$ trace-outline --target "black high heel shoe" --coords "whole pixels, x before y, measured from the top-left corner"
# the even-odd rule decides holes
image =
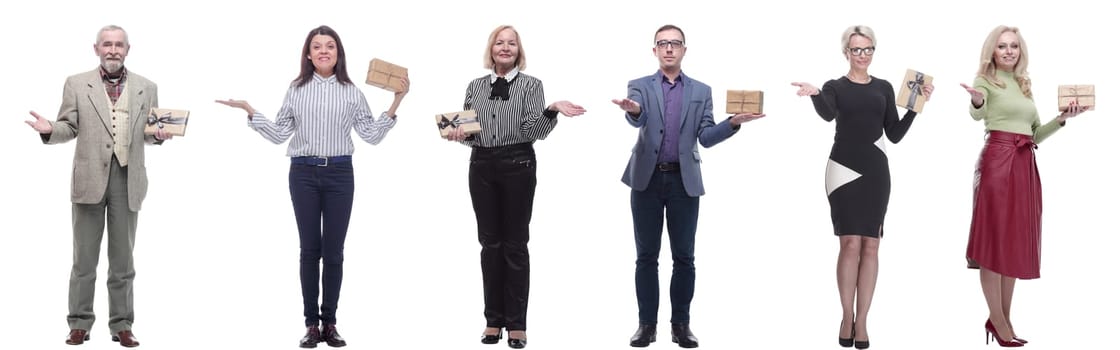
[[[855,328],[853,323],[853,344],[856,349],[867,349],[871,346],[870,345],[869,339],[863,341],[855,340]]]
[[[486,334],[485,333],[482,337],[481,342],[484,344],[497,344],[502,338],[502,334],[501,329],[500,327],[497,334],[490,335]]]
[[[855,329],[854,321],[852,324],[851,338],[846,338],[840,337],[839,340],[839,345],[842,347],[848,348],[853,347],[854,343]]]
[[[524,339],[514,338],[511,334],[507,342],[509,347],[515,349],[520,349],[524,348],[527,344],[527,339]]]

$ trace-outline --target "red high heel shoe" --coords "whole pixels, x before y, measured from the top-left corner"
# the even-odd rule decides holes
[[[1016,336],[1014,336],[1013,335],[1012,340],[1019,342],[1023,344],[1027,344],[1028,342],[1027,340],[1020,338]],[[986,321],[986,325],[985,326],[986,328],[991,327],[991,323],[990,319]]]
[[[989,319],[985,324],[986,336],[986,346],[992,338],[1002,347],[1021,347],[1025,344],[1014,339],[1007,341],[1005,341],[999,337],[999,335],[990,321]]]

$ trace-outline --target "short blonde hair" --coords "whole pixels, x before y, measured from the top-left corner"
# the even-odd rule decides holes
[[[870,27],[862,25],[855,25],[847,28],[843,33],[841,42],[842,48],[842,52],[847,58],[847,53],[850,42],[853,35],[859,35],[868,38],[871,42],[871,46],[876,46],[877,42],[874,32]]]
[[[991,84],[1002,88],[1006,87],[1005,83],[996,76],[997,67],[995,61],[994,54],[1000,36],[1007,31],[1015,34],[1019,43],[1020,56],[1013,70],[1013,74],[1024,96],[1032,98],[1031,84],[1027,70],[1028,62],[1029,64],[1027,46],[1018,28],[1002,25],[995,28],[990,32],[985,41],[982,48],[977,76],[982,77]]]
[[[523,43],[517,30],[511,25],[501,25],[492,31],[489,37],[488,43],[484,52],[484,68],[493,70],[495,62],[493,60],[492,49],[496,42],[500,32],[507,29],[511,30],[515,34],[518,50],[518,54],[515,63],[519,71],[524,71],[527,67],[526,52]]]

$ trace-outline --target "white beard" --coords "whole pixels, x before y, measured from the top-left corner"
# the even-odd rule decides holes
[[[107,72],[111,73],[115,73],[121,70],[123,63],[119,61],[105,61],[102,65],[102,66]]]

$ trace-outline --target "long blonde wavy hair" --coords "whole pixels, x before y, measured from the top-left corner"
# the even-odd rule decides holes
[[[994,55],[998,40],[1001,35],[1006,32],[1011,32],[1016,34],[1019,45],[1020,54],[1018,61],[1013,70],[1013,74],[1021,89],[1023,94],[1027,97],[1033,99],[1030,79],[1028,75],[1027,68],[1029,62],[1029,58],[1027,46],[1018,28],[1001,25],[993,29],[987,37],[983,45],[980,56],[980,65],[976,76],[982,77],[988,82],[993,85],[1001,88],[1005,88],[1006,84],[996,76],[997,67]]]

